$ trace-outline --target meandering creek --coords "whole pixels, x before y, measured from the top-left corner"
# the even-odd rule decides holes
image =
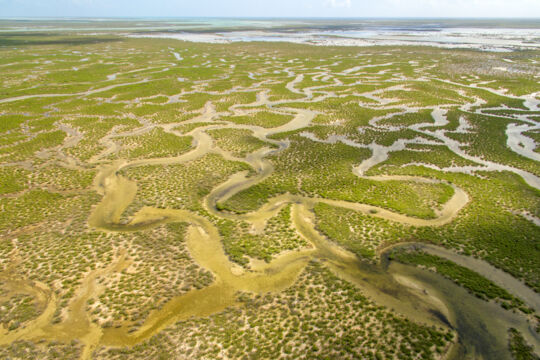
[[[89,223],[92,227],[109,232],[143,230],[171,222],[188,222],[187,246],[194,261],[214,274],[215,282],[206,288],[192,291],[174,298],[161,308],[150,313],[141,327],[131,333],[127,326],[103,329],[90,322],[85,310],[86,301],[100,291],[96,278],[125,269],[129,262],[122,253],[106,268],[96,270],[87,277],[68,308],[66,320],[58,324],[50,324],[56,301],[53,293],[42,289],[40,294],[47,307],[41,316],[19,331],[0,334],[0,344],[6,344],[18,339],[33,339],[80,340],[86,345],[81,358],[90,358],[93,349],[99,345],[122,347],[137,344],[177,321],[191,317],[203,317],[222,311],[228,307],[237,306],[234,293],[241,291],[259,293],[278,292],[291,285],[310,260],[319,260],[339,277],[356,285],[371,299],[415,321],[454,328],[458,334],[458,341],[452,348],[448,358],[510,359],[507,347],[507,331],[509,327],[517,328],[534,347],[536,352],[540,352],[540,337],[529,325],[524,314],[504,310],[495,303],[479,300],[457,285],[429,271],[393,262],[369,263],[331,242],[316,230],[313,206],[319,202],[346,208],[392,221],[417,226],[438,226],[449,223],[469,201],[467,194],[453,183],[454,196],[436,213],[435,219],[420,219],[365,204],[285,194],[272,198],[257,211],[239,215],[217,211],[216,204],[265,179],[273,172],[273,166],[265,157],[287,147],[288,143],[268,139],[268,135],[305,128],[317,114],[307,109],[279,108],[294,115],[294,119],[285,125],[271,129],[230,123],[198,127],[187,134],[194,138],[192,151],[176,157],[128,161],[120,160],[99,165],[99,172],[94,181],[94,189],[104,197],[90,214]],[[246,162],[254,168],[257,175],[249,176],[244,172],[235,174],[214,189],[204,200],[205,209],[215,216],[249,221],[257,231],[286,204],[292,204],[292,216],[294,228],[313,246],[309,249],[282,254],[267,264],[256,263],[249,272],[232,263],[224,251],[219,232],[212,222],[196,213],[180,209],[142,208],[130,219],[123,218],[124,211],[133,201],[137,192],[137,184],[121,174],[123,170],[136,166],[179,164],[197,159],[209,153],[217,153],[228,159]],[[436,246],[424,246],[427,251],[475,270],[520,297],[538,311],[540,303],[540,296],[515,279],[483,261],[469,258]],[[258,139],[277,145],[278,149],[263,148],[240,159],[216,147],[206,130],[220,127],[250,129]],[[466,154],[459,145],[439,131],[424,130],[422,124],[415,127],[417,131],[437,138],[457,154],[480,164],[479,169],[508,170],[518,173],[531,185],[540,188],[538,177],[510,167],[492,163]],[[369,168],[385,160],[389,152],[404,149],[407,143],[421,143],[413,141],[398,141],[389,148],[374,144],[368,146],[374,155],[351,170],[361,178]],[[415,177],[393,176],[367,177],[377,181],[408,181],[438,183],[438,180]],[[91,160],[97,164],[118,148],[112,137],[103,141],[109,147]],[[313,99],[312,93],[294,88],[303,79],[300,74],[286,86],[290,91],[306,95],[306,102]],[[211,106],[199,117],[189,122],[203,122],[211,120],[215,114]],[[444,125],[444,110],[434,109],[435,126]],[[258,104],[270,107],[283,102],[270,102],[263,93],[258,98]],[[521,140],[514,144],[532,157],[529,144]],[[522,128],[510,127],[509,132],[518,138]],[[176,132],[172,123],[163,127],[165,131]],[[88,94],[116,87],[120,84],[84,93]],[[348,141],[340,138],[317,141]],[[16,99],[35,97],[31,95]],[[15,101],[6,99],[0,102]]]
[[[133,231],[175,221],[187,222],[191,225],[188,235],[188,248],[195,261],[215,274],[217,280],[210,287],[175,298],[161,309],[150,314],[141,328],[130,334],[127,328],[106,329],[99,343],[114,346],[129,346],[144,340],[176,321],[194,316],[205,316],[235,305],[234,293],[239,290],[259,293],[280,291],[294,282],[297,276],[310,259],[319,259],[338,276],[355,284],[372,299],[416,321],[430,324],[449,325],[458,330],[459,341],[452,350],[452,358],[475,357],[487,359],[498,353],[498,358],[510,358],[506,348],[507,330],[511,326],[520,329],[528,340],[538,348],[539,338],[530,328],[524,316],[504,310],[499,305],[479,300],[451,282],[427,271],[391,262],[389,266],[368,264],[360,260],[353,254],[328,241],[314,227],[315,220],[311,210],[315,203],[322,202],[335,206],[344,207],[390,220],[418,226],[437,226],[450,222],[468,202],[468,196],[459,188],[453,185],[454,195],[438,214],[438,218],[427,220],[410,217],[384,209],[362,204],[284,194],[271,199],[257,211],[240,215],[219,212],[215,204],[268,177],[274,169],[265,156],[276,150],[262,149],[243,159],[257,169],[257,175],[249,177],[244,173],[235,174],[209,194],[204,201],[206,209],[214,215],[251,222],[256,229],[262,229],[264,223],[286,204],[293,203],[293,221],[297,231],[313,245],[313,249],[287,253],[267,264],[254,266],[251,272],[238,271],[238,266],[230,262],[223,249],[218,231],[212,223],[204,218],[188,211],[171,209],[143,208],[128,222],[120,222],[121,215],[135,196],[136,184],[120,175],[121,170],[133,166],[156,164],[156,159],[116,163],[103,168],[95,186],[104,193],[103,200],[91,215],[90,222],[93,226],[109,231]],[[215,148],[201,129],[191,132],[197,146],[194,150],[179,157],[159,160],[159,164],[181,163],[192,160],[209,152],[217,152],[229,159],[231,155]],[[302,128],[311,114],[296,109],[298,115],[284,129]],[[390,180],[428,182],[437,182],[431,179],[396,176],[394,177],[372,177],[380,181]],[[276,130],[258,130],[254,133],[262,139]],[[530,301],[537,303],[539,297],[527,288]],[[518,296],[523,289],[517,286],[512,289]],[[454,258],[466,258],[454,253]],[[484,266],[494,269],[491,265],[483,262]],[[520,283],[513,278],[508,282]],[[442,252],[448,250],[432,247]],[[282,149],[287,144],[279,144]]]

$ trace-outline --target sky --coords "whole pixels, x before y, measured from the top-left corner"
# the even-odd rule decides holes
[[[471,17],[540,18],[540,0],[0,0],[0,18],[9,17],[461,17]]]

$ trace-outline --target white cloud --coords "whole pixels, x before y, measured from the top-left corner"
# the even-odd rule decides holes
[[[326,0],[325,3],[326,6],[331,6],[329,7],[336,8],[345,7],[350,8],[351,6],[351,0]]]

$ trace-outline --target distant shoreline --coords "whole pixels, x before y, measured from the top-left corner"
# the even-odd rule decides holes
[[[195,42],[218,43],[247,42],[283,42],[323,46],[430,46],[451,49],[471,49],[495,52],[505,52],[540,49],[540,18],[521,19],[465,18],[238,18],[186,17],[184,18],[13,18],[0,20],[0,33],[45,32],[65,32],[81,34],[111,34],[136,37],[167,38]]]

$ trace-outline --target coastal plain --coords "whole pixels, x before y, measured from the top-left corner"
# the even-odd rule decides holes
[[[540,340],[540,50],[497,52],[415,46],[336,47],[272,42],[253,42],[220,44],[102,34],[1,32],[0,38],[0,358],[17,359],[511,359],[539,359]]]

